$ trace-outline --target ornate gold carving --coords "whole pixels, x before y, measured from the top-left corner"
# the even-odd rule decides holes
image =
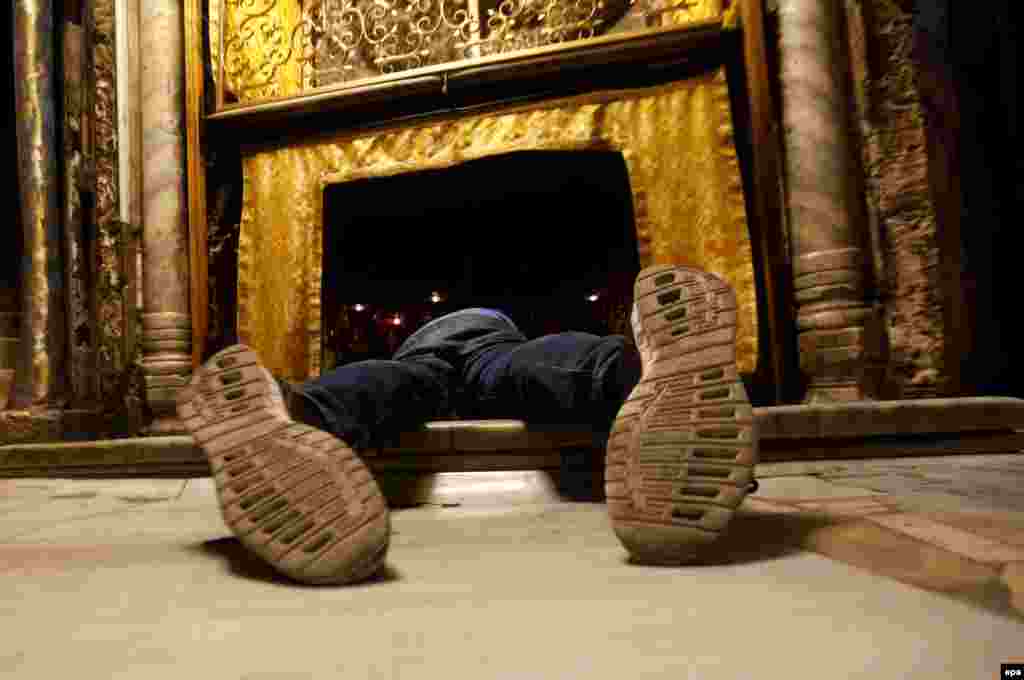
[[[277,6],[277,0],[229,0],[226,4],[237,23],[234,30],[226,40],[224,70],[229,79],[240,84],[243,91],[263,87],[271,84],[278,69],[291,59],[296,37],[305,26],[302,22],[287,28],[281,15],[273,11]]]
[[[429,66],[515,52],[538,47],[592,38],[609,32],[681,25],[721,16],[723,0],[315,0],[301,3],[297,0],[209,0],[210,49],[215,73],[223,73],[228,88],[241,100],[284,95],[322,86],[365,79]],[[214,29],[224,32],[214,38]]]
[[[221,27],[221,62],[213,67],[222,75],[228,89],[242,99],[253,99],[294,94],[303,89],[302,76],[303,62],[294,58],[297,35],[301,35],[307,25],[302,18],[302,11],[298,0],[213,0],[223,3],[224,14],[218,23]]]
[[[452,165],[471,159],[523,150],[604,149],[623,153],[633,194],[641,264],[664,263],[690,264],[721,275],[735,287],[740,305],[738,351],[741,372],[752,372],[757,358],[757,318],[752,257],[739,173],[731,140],[732,129],[724,72],[719,71],[657,88],[587,95],[473,116],[438,119],[418,126],[375,131],[252,154],[244,159],[243,211],[239,249],[239,334],[242,341],[257,348],[271,369],[291,378],[305,378],[320,372],[323,190],[330,183]]]

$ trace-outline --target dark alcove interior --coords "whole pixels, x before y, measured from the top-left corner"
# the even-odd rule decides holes
[[[600,151],[526,151],[473,160],[450,167],[335,184],[325,190],[323,286],[324,368],[367,358],[389,358],[400,342],[427,320],[465,307],[491,307],[507,313],[528,337],[569,330],[599,334],[620,333],[629,336],[628,317],[633,281],[640,268],[629,179],[621,153]]]
[[[1024,197],[1020,175],[1024,168],[1020,147],[1019,69],[1021,46],[1017,33],[1021,20],[1019,3],[1002,0],[986,4],[985,12],[957,11],[954,21],[953,0],[934,0],[916,7],[915,22],[918,56],[932,84],[926,91],[926,107],[935,125],[941,127],[941,134],[931,142],[937,152],[947,156],[949,171],[957,181],[938,188],[935,199],[946,212],[957,211],[958,239],[948,244],[945,255],[959,264],[964,308],[960,328],[950,329],[951,336],[958,335],[964,394],[1024,397],[1024,357],[1017,343],[1019,271],[1019,223]]]

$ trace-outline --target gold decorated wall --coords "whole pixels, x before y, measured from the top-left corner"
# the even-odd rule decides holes
[[[218,101],[244,103],[308,93],[319,88],[367,80],[439,66],[470,62],[478,59],[603,36],[694,24],[719,18],[732,3],[728,0],[465,0],[414,3],[397,0],[335,0],[206,0],[209,14],[209,49],[213,79],[223,89]]]
[[[724,70],[720,69],[679,82],[651,88],[598,93],[468,116],[441,118],[415,125],[342,136],[247,154],[243,159],[244,191],[239,249],[238,322],[240,341],[258,349],[270,369],[295,380],[319,374],[321,363],[321,289],[324,188],[329,184],[451,165],[486,156],[526,150],[610,150],[622,153],[629,173],[642,266],[665,263],[688,264],[719,274],[736,288],[739,307],[738,359],[741,372],[753,372],[757,358],[757,315],[752,255]]]

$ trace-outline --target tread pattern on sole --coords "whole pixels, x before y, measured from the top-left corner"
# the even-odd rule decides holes
[[[681,563],[695,558],[701,546],[717,539],[752,486],[758,448],[753,412],[736,367],[735,346],[736,330],[735,295],[728,284],[711,274],[683,266],[656,266],[645,269],[636,280],[632,324],[643,367],[641,380],[621,408],[609,436],[606,461],[606,495],[613,528],[632,557],[647,562]]]
[[[215,355],[199,369],[178,396],[178,413],[210,462],[224,522],[246,547],[290,578],[307,583],[347,583],[371,576],[384,562],[390,538],[390,519],[386,502],[370,472],[351,448],[331,434],[291,420],[277,383],[250,348],[238,344]]]

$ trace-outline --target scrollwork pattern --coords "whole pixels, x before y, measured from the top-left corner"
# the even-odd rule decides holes
[[[610,31],[626,14],[639,19],[639,25],[649,27],[708,18],[708,5],[714,4],[720,14],[722,1],[708,0],[224,0],[228,18],[216,22],[225,30],[223,66],[228,86],[241,99],[285,94],[274,84],[282,67],[289,63],[299,69],[303,89],[365,79],[440,64],[591,38]],[[287,15],[296,15],[298,20],[288,22]]]

